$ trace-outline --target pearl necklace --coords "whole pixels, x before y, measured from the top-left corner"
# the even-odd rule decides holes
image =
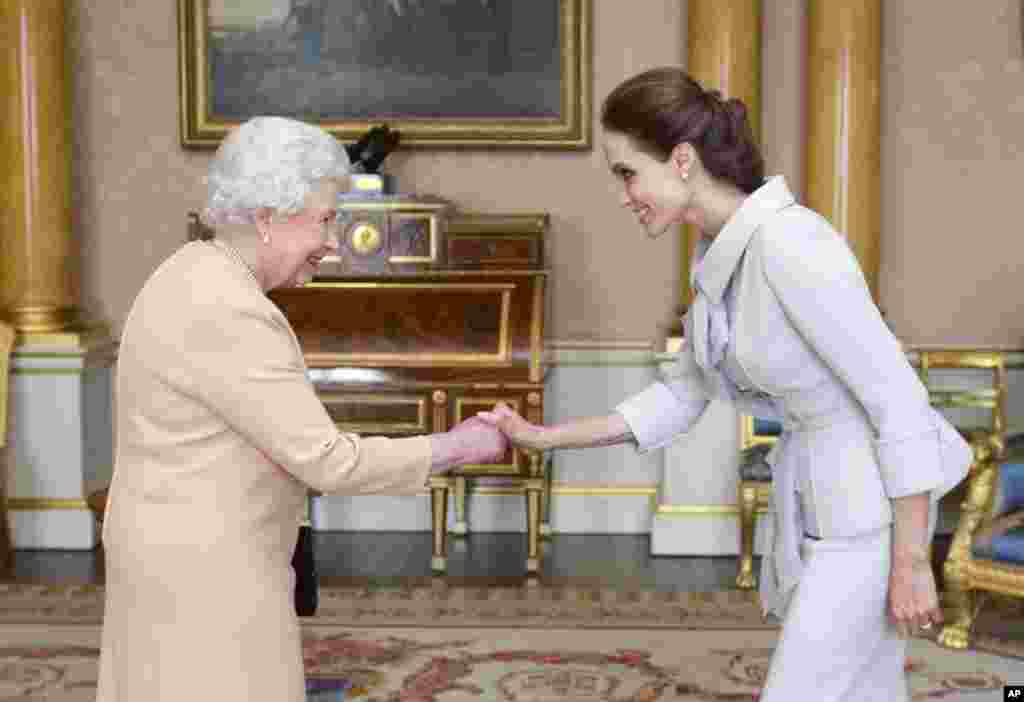
[[[243,267],[251,280],[262,290],[262,286],[250,266],[236,249],[225,242],[215,238],[208,241],[210,243],[233,259]]]

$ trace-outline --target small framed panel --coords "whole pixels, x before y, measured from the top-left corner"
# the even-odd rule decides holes
[[[428,411],[428,398],[424,395],[350,393],[326,391],[318,393],[319,398],[339,430],[364,435],[412,435],[431,433]]]
[[[518,396],[500,396],[496,395],[486,396],[467,395],[456,397],[454,411],[456,424],[474,415],[480,411],[489,411],[499,402],[504,403],[520,414],[521,402]],[[469,464],[460,466],[459,471],[466,474],[477,474],[482,476],[519,474],[528,461],[527,456],[517,448],[511,448],[500,461],[493,464]]]

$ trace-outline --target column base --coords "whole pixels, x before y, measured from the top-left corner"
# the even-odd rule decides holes
[[[98,545],[95,521],[85,499],[91,492],[109,484],[113,471],[113,428],[112,389],[116,347],[104,325],[94,325],[76,330],[44,334],[20,333],[11,360],[9,431],[5,474],[8,516],[14,549],[92,549]]]

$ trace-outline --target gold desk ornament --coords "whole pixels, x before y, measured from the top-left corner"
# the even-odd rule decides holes
[[[349,230],[348,240],[352,249],[359,254],[366,255],[374,254],[380,250],[383,244],[383,236],[379,228],[368,222],[359,222]]]

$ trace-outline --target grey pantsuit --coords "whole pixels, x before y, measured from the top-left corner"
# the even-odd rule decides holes
[[[774,658],[762,701],[802,699],[812,689],[816,700],[872,700],[886,676],[890,690],[902,689],[902,659],[897,666],[891,659],[902,651],[884,617],[888,570],[888,530],[893,518],[890,499],[928,492],[933,504],[966,476],[971,451],[955,430],[929,404],[927,393],[874,304],[859,267],[844,239],[819,215],[797,204],[782,178],[776,176],[750,196],[711,243],[699,242],[693,279],[697,297],[685,320],[686,342],[669,381],[657,383],[618,405],[643,452],[663,445],[697,421],[711,397],[729,397],[743,413],[780,419],[785,430],[767,460],[773,465],[774,544],[762,562],[761,593],[764,610],[786,616],[782,642]],[[846,601],[833,603],[865,625],[848,624],[856,634],[839,635],[831,618],[806,616],[832,597],[828,578],[847,575],[866,562],[874,569]],[[802,543],[805,532],[823,540],[808,549]],[[834,688],[806,687],[824,680],[836,681]],[[855,652],[876,651],[878,655],[865,661]],[[838,648],[818,645],[826,638],[837,642]]]

